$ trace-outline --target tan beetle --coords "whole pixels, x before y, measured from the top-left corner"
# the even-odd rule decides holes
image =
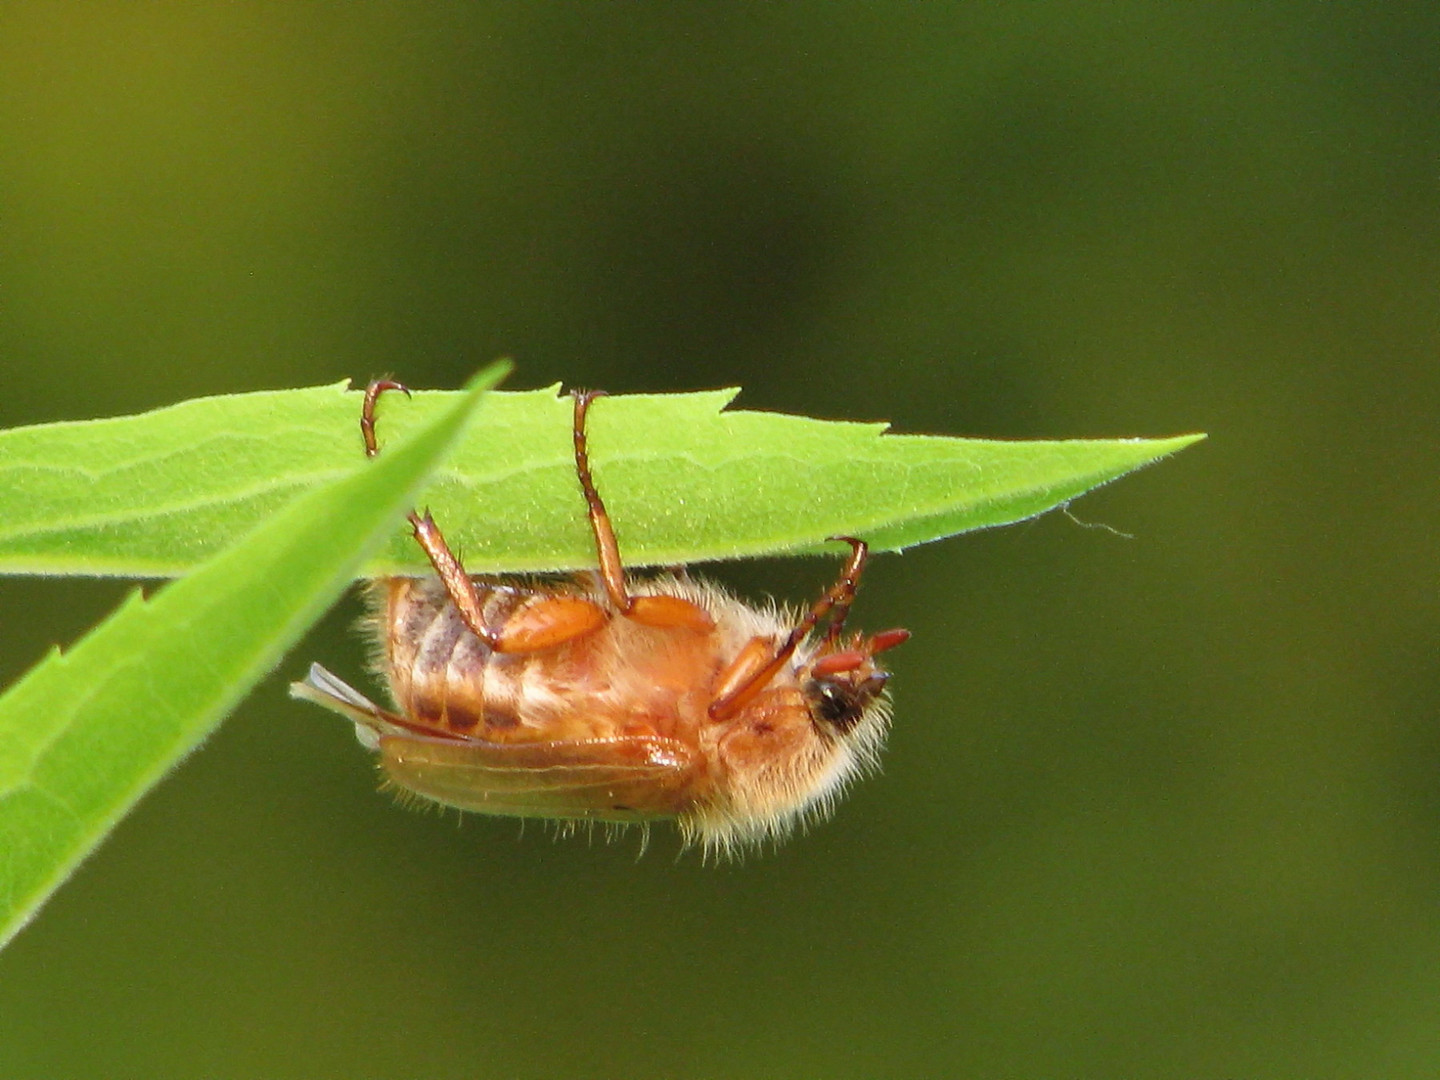
[[[428,512],[408,517],[436,576],[382,578],[371,586],[379,667],[396,707],[380,708],[317,664],[291,693],[349,717],[395,787],[439,803],[492,815],[628,823],[675,818],[685,838],[716,854],[784,836],[796,825],[826,814],[849,781],[875,766],[888,727],[887,674],[874,658],[910,636],[900,628],[866,637],[845,632],[845,622],[868,556],[863,540],[836,536],[852,548],[839,578],[803,616],[743,602],[716,585],[679,572],[632,578],[625,571],[608,514],[591,477],[586,440],[586,417],[598,391],[574,395],[574,461],[595,539],[599,570],[565,579],[467,575]],[[383,392],[406,388],[387,379],[368,386],[360,419],[366,454],[376,455],[375,407]]]

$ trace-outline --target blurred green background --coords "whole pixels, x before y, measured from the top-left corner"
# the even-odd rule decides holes
[[[1134,534],[1130,540],[1057,516],[880,560],[856,614],[863,626],[908,625],[916,638],[895,656],[898,717],[885,768],[812,835],[739,866],[705,867],[661,834],[637,862],[635,842],[554,841],[540,827],[403,812],[383,796],[350,733],[282,692],[311,659],[358,676],[353,600],[334,613],[203,749],[152,795],[0,958],[0,1077],[1278,1077],[1435,1075],[1440,1065],[1440,672],[1437,662],[1437,416],[1440,399],[1440,6],[1394,4],[254,4],[3,4],[0,16],[0,424],[130,413],[197,395],[398,374],[416,386],[453,387],[497,354],[518,359],[513,385],[582,384],[629,392],[742,384],[744,406],[894,422],[900,430],[1019,438],[1211,432],[1210,442],[1077,503],[1076,516]],[[125,582],[0,580],[0,678],[7,682],[114,606]],[[806,599],[833,573],[831,563],[792,561],[716,568],[737,588]]]

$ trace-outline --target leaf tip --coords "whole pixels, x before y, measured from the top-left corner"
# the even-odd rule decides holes
[[[483,368],[468,380],[464,388],[467,393],[481,392],[492,388],[509,376],[513,372],[515,365],[511,358],[500,358]]]
[[[1208,440],[1208,432],[1197,432],[1172,437],[1167,439],[1157,440],[1163,446],[1162,455],[1168,455],[1176,453],[1197,443]]]

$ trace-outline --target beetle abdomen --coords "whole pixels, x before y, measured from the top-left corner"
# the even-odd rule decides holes
[[[566,649],[527,654],[496,653],[468,629],[437,578],[391,578],[377,584],[376,613],[385,652],[381,659],[397,705],[409,717],[442,733],[496,741],[526,739],[521,718],[542,719],[555,709],[553,686],[556,669],[564,667]],[[498,579],[475,578],[486,626],[501,627],[527,604],[551,595]]]

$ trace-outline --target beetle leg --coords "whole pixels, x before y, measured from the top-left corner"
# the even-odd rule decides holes
[[[466,627],[493,651],[507,653],[532,652],[552,648],[590,633],[602,626],[607,615],[600,607],[584,597],[571,595],[548,596],[525,605],[496,626],[488,624],[478,591],[457,556],[453,553],[428,509],[422,516],[411,510],[407,517],[419,545],[425,553]],[[374,457],[379,452],[375,436],[375,406],[381,395],[388,390],[400,390],[409,395],[409,390],[394,380],[375,380],[366,388],[360,424],[367,456]]]
[[[573,437],[575,466],[595,540],[600,578],[610,600],[621,614],[643,625],[659,628],[681,628],[702,632],[714,629],[713,619],[705,610],[688,600],[676,596],[656,595],[632,596],[628,591],[623,564],[610,517],[594,483],[589,463],[586,428],[589,406],[595,398],[606,396],[604,391],[572,391],[574,402]]]
[[[363,401],[360,425],[366,456],[372,458],[378,454],[378,446],[375,436],[375,407],[380,397],[385,391],[396,390],[403,392],[407,397],[411,396],[410,390],[399,382],[390,379],[372,380],[366,388]]]
[[[579,595],[539,593],[508,616],[500,627],[492,647],[496,652],[507,653],[535,652],[556,647],[594,632],[608,621],[609,616],[605,610],[588,598]]]
[[[411,511],[408,517],[416,540],[429,559],[436,573],[465,625],[492,650],[497,649],[500,641],[500,629],[486,625],[482,604],[478,592],[459,560],[450,549],[442,533],[427,509],[423,516]]]
[[[837,581],[816,602],[805,618],[777,646],[760,638],[752,639],[717,677],[715,695],[707,709],[711,720],[723,720],[732,717],[771,680],[791,658],[799,646],[827,614],[832,618],[825,640],[825,647],[832,647],[841,633],[868,557],[868,547],[864,541],[850,537],[831,537],[851,545],[852,550]]]

